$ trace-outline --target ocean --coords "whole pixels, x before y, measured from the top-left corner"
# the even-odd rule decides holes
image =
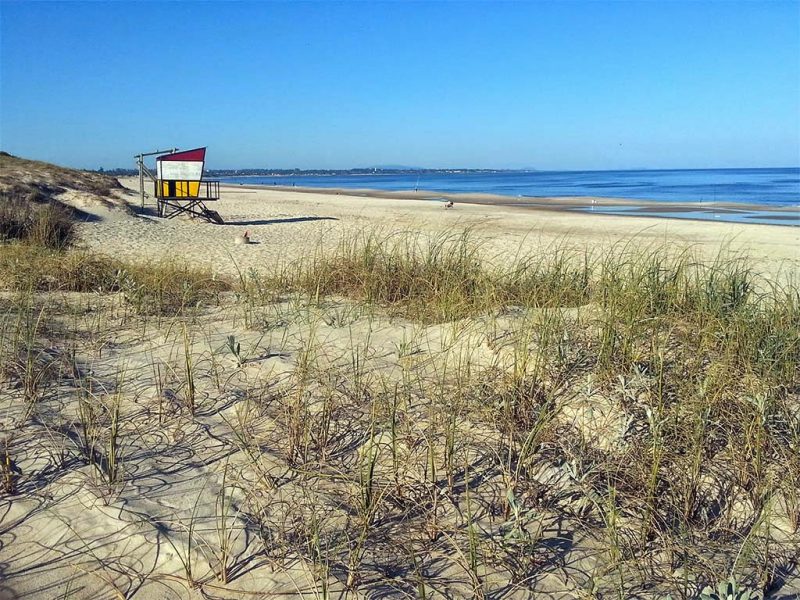
[[[800,214],[796,210],[800,205],[800,168],[765,168],[755,169],[580,171],[521,171],[490,173],[447,173],[256,177],[222,177],[223,182],[245,184],[397,191],[423,190],[437,193],[484,193],[515,197],[553,197],[588,196],[688,203],[698,203],[698,209],[661,215],[650,210],[650,216],[776,224],[800,226]],[[647,216],[634,207],[594,207],[591,212]],[[754,209],[713,210],[699,205],[718,202],[754,205]],[[790,209],[778,213],[775,209]]]
[[[800,206],[800,168],[771,168],[761,169],[663,170],[593,171],[539,171],[484,173],[385,174],[363,175],[257,177],[223,177],[224,182],[266,185],[295,185],[303,187],[366,189],[393,191],[423,190],[444,193],[483,193],[521,197],[588,196],[682,202],[737,202],[775,207],[782,206]]]

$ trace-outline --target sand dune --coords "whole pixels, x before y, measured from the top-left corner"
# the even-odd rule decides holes
[[[665,329],[652,331],[650,314],[631,312],[632,320],[600,310],[596,302],[569,302],[546,308],[497,305],[483,313],[430,321],[382,305],[333,295],[223,292],[216,301],[166,313],[143,311],[123,292],[17,292],[0,293],[2,332],[0,375],[0,450],[19,470],[0,469],[13,492],[0,498],[0,598],[148,599],[341,598],[575,598],[629,596],[655,599],[727,573],[734,558],[752,585],[767,585],[761,573],[780,573],[779,590],[787,599],[799,591],[796,556],[800,502],[784,482],[792,456],[787,431],[799,405],[787,356],[796,351],[789,324],[769,321],[754,334],[776,357],[750,356],[745,359],[783,384],[762,384],[755,371],[739,372],[739,358],[725,352],[745,327],[711,319],[699,337],[677,315],[663,314]],[[595,252],[652,245],[709,259],[726,250],[751,255],[753,267],[780,281],[797,276],[799,228],[604,216],[458,202],[452,210],[427,200],[224,186],[215,206],[226,225],[181,218],[163,220],[139,209],[134,180],[125,180],[126,190],[112,191],[103,203],[84,190],[62,190],[60,198],[92,217],[78,225],[83,247],[127,261],[174,259],[207,266],[220,275],[262,271],[335,247],[349,231],[472,233],[490,263],[557,245]],[[734,461],[751,450],[746,434],[733,431],[760,399],[781,398],[763,427],[777,454],[761,458],[758,481],[771,496],[762,504],[745,491]],[[654,489],[644,494],[656,446],[655,428],[670,439],[664,451],[676,464],[652,464],[674,498],[688,498],[689,508],[664,505]],[[717,452],[718,419],[726,419],[729,450],[702,461],[702,476],[684,478],[688,447]],[[632,341],[623,358],[600,365],[598,341],[609,322],[615,326],[611,340]],[[687,536],[643,504],[670,515],[688,510],[692,534]],[[653,369],[664,353],[673,361],[666,386]],[[680,425],[663,431],[654,411],[667,411]],[[254,244],[234,243],[247,230]],[[768,526],[749,520],[769,513]],[[694,418],[705,424],[698,437]],[[684,484],[697,493],[681,496]]]

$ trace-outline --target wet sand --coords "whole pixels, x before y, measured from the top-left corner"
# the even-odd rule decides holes
[[[788,219],[795,218],[800,221],[800,205],[791,207],[728,202],[701,202],[688,200],[678,202],[656,201],[640,199],[587,196],[553,197],[508,196],[492,194],[466,193],[446,193],[428,190],[410,191],[391,191],[368,189],[328,188],[258,185],[241,184],[237,185],[227,185],[225,187],[258,190],[272,190],[295,193],[304,193],[375,198],[420,200],[475,204],[490,206],[526,208],[541,210],[573,210],[585,208],[635,207],[640,215],[651,213],[682,213],[695,212],[738,213],[743,212],[762,213],[766,215],[789,213]]]

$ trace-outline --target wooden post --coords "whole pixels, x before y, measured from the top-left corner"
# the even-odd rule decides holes
[[[140,153],[137,158],[137,162],[139,174],[140,197],[141,201],[141,208],[144,209],[145,201],[144,180],[143,161],[143,157]]]
[[[150,156],[177,152],[179,148],[171,148],[173,149],[162,151],[158,150],[153,152],[143,153],[134,156],[137,160],[137,165],[139,173],[140,192],[141,208],[144,209],[145,203],[144,178],[145,172],[155,183],[155,178],[147,169],[144,165],[144,156]]]

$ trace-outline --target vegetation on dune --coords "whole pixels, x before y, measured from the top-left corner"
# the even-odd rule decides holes
[[[111,177],[63,168],[47,163],[21,159],[0,151],[0,242],[16,240],[30,243],[33,247],[42,247],[54,250],[64,250],[76,241],[75,221],[87,217],[84,213],[62,202],[59,198],[64,192],[78,192],[106,205],[111,194],[122,189],[118,181]]]
[[[76,212],[53,198],[53,194],[63,190],[38,183],[16,184],[0,190],[0,287],[19,291],[120,292],[140,314],[178,314],[186,308],[213,301],[220,292],[231,288],[229,283],[212,275],[209,270],[170,260],[157,261],[149,264],[130,264],[106,256],[75,250],[67,252],[76,240]],[[111,187],[110,178],[85,179],[85,174],[43,163],[34,163],[53,175],[53,180],[68,186],[81,185],[82,189],[106,195]],[[33,162],[14,158],[0,153],[0,162],[26,168]]]
[[[61,192],[68,190],[86,192],[103,198],[123,188],[116,178],[95,172],[65,168],[49,163],[20,158],[0,151],[0,188],[12,192],[16,195],[37,194],[41,197],[49,199]]]
[[[149,263],[127,263],[101,255],[78,251],[66,253],[27,244],[0,245],[0,285],[14,291],[78,292],[97,293],[118,293],[137,314],[177,315],[200,306],[216,304],[220,293],[232,289],[228,280],[218,278],[206,269],[171,260],[154,261]]]
[[[132,462],[188,450],[201,453],[213,502],[196,504],[157,530],[183,564],[185,584],[235,596],[238,572],[258,557],[314,597],[374,591],[396,597],[547,597],[547,593],[587,597],[695,598],[729,588],[740,594],[797,589],[800,524],[800,292],[795,282],[774,283],[753,272],[743,257],[724,256],[707,263],[663,247],[620,247],[604,253],[555,247],[536,255],[494,262],[470,235],[377,234],[363,232],[343,237],[338,249],[230,282],[178,263],[127,264],[100,256],[57,250],[33,236],[0,245],[0,285],[10,292],[0,304],[0,398],[15,420],[0,446],[0,480],[9,503],[35,490],[71,460],[80,465],[104,502],[135,496],[140,472]],[[125,327],[172,347],[139,374],[124,369],[104,373],[110,393],[98,393],[77,356],[112,347]],[[249,343],[226,330],[198,351],[198,340],[211,340],[223,310],[260,337]],[[88,310],[38,291],[91,293],[104,301]],[[28,456],[36,451],[69,457],[40,469]],[[139,390],[158,390],[144,411]],[[279,356],[266,374],[249,367]],[[378,350],[377,331],[393,333]],[[42,451],[62,438],[78,441]],[[150,437],[154,424],[171,435]],[[224,290],[237,301],[219,306]],[[310,581],[295,580],[299,565]]]
[[[382,236],[369,232],[344,237],[337,251],[316,256],[298,266],[286,269],[248,289],[266,291],[263,300],[276,290],[294,290],[315,298],[336,294],[379,305],[419,322],[442,322],[516,308],[536,309],[584,307],[597,329],[597,363],[609,367],[637,363],[656,344],[666,344],[669,350],[700,344],[705,348],[715,348],[718,358],[770,380],[791,381],[800,358],[800,291],[795,283],[775,283],[754,273],[743,256],[721,256],[708,263],[699,261],[688,252],[676,254],[661,246],[645,248],[624,245],[604,253],[576,252],[559,245],[537,256],[521,256],[494,267],[479,245],[464,234],[429,237],[413,233]]]
[[[16,240],[27,241],[34,245],[59,250],[67,247],[76,239],[73,218],[68,209],[58,203],[47,201],[42,194],[35,192],[21,193],[17,191],[0,191],[0,241]]]

